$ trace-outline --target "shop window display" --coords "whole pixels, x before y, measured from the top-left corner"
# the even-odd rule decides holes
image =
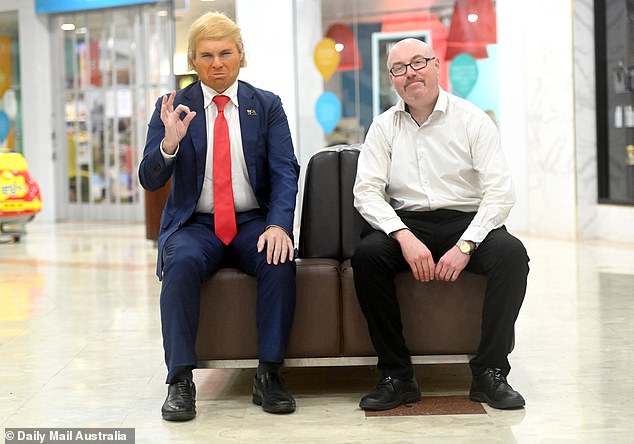
[[[0,244],[11,238],[17,242],[25,232],[25,225],[35,217],[41,210],[42,206],[40,190],[36,180],[30,174],[27,163],[23,155],[21,115],[21,95],[20,78],[18,17],[16,12],[0,13]]]
[[[597,89],[597,149],[599,188],[599,201],[604,203],[634,205],[634,0],[595,0],[595,33]]]
[[[0,115],[0,152],[22,152],[21,109],[21,93],[20,82],[18,26],[17,13],[13,12],[0,13]]]
[[[51,22],[52,29],[58,36],[55,58],[62,82],[60,97],[54,102],[63,104],[63,122],[58,123],[59,133],[63,134],[60,150],[64,155],[64,161],[60,162],[61,174],[66,179],[62,212],[73,218],[89,218],[131,220],[143,219],[143,196],[139,188],[136,173],[142,152],[149,110],[153,108],[154,97],[174,87],[171,63],[172,49],[170,37],[172,30],[166,4],[83,11],[53,16]]]
[[[391,9],[385,9],[385,2],[353,0],[349,2],[322,1],[323,39],[315,43],[315,68],[319,70],[323,78],[323,92],[314,104],[315,116],[323,131],[326,145],[361,143],[373,118],[394,104],[397,98],[390,85],[386,64],[386,53],[396,41],[408,37],[418,38],[430,44],[441,62],[441,87],[476,104],[496,121],[501,118],[499,108],[497,41],[495,5],[493,0],[453,0],[432,2],[406,1],[390,3]],[[300,95],[300,101],[307,100]]]

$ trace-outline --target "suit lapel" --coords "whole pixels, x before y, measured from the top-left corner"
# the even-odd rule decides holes
[[[204,105],[204,99],[199,80],[189,89],[185,95],[183,103],[189,107],[191,111],[195,111],[196,115],[189,125],[189,130],[196,155],[196,168],[198,189],[201,188],[205,170],[207,150],[207,139],[206,116]]]
[[[239,112],[243,151],[251,184],[254,190],[256,189],[256,156],[255,147],[257,147],[258,140],[260,133],[260,120],[262,117],[262,110],[258,108],[258,103],[255,99],[253,92],[248,86],[239,81],[238,90]]]

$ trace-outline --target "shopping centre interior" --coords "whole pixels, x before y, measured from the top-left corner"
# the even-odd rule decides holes
[[[633,431],[634,391],[629,381],[634,353],[634,119],[634,3],[630,0],[517,1],[433,0],[229,0],[117,1],[116,7],[81,8],[76,1],[0,0],[0,153],[21,153],[39,187],[41,208],[16,237],[9,222],[0,237],[0,424],[4,429],[43,427],[134,428],[137,443],[492,442],[630,442]],[[293,415],[269,415],[250,401],[254,368],[243,365],[195,369],[198,413],[195,420],[176,424],[160,419],[166,389],[159,309],[160,282],[156,279],[156,232],[165,194],[144,192],[136,174],[143,151],[148,120],[159,95],[196,80],[185,64],[188,25],[203,12],[218,10],[233,18],[242,29],[248,61],[239,78],[281,95],[302,172],[295,233],[298,240],[303,177],[310,158],[328,146],[362,143],[372,118],[394,102],[383,61],[388,44],[405,36],[427,40],[442,59],[441,87],[474,103],[496,120],[518,197],[506,227],[524,242],[531,260],[527,295],[516,326],[509,381],[526,399],[526,408],[506,412],[467,400],[472,377],[466,360],[437,357],[415,366],[424,400],[376,415],[359,409],[359,400],[377,382],[377,368],[364,362],[311,361],[284,368],[281,372],[298,405]],[[458,5],[492,4],[487,39],[477,47],[454,41]],[[344,41],[350,52],[338,54],[336,64],[318,56],[317,48]]]

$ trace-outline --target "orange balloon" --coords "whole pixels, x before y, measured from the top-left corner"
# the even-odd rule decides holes
[[[335,50],[335,42],[333,39],[325,37],[316,46],[314,50],[314,62],[326,82],[336,70],[340,61],[340,54]]]

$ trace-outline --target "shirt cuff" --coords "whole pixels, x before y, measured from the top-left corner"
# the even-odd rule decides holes
[[[469,226],[462,235],[459,239],[465,240],[469,240],[475,242],[477,247],[484,240],[490,231],[490,230],[485,227],[477,226]]]
[[[393,233],[400,230],[405,229],[409,229],[399,218],[392,220],[382,224],[381,228],[389,237]]]
[[[162,139],[160,145],[160,151],[164,159],[167,164],[171,163],[176,156],[178,152],[179,148],[179,145],[177,145],[175,152],[171,155],[165,152],[163,148],[164,139]]]

